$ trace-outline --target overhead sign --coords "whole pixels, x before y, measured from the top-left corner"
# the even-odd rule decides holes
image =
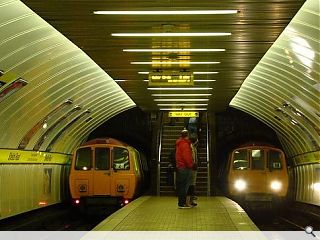
[[[190,85],[194,85],[193,78],[193,74],[189,72],[169,71],[160,71],[158,72],[153,72],[149,73],[149,86],[168,86],[185,85],[183,86]]]
[[[179,111],[177,112],[169,112],[169,117],[199,117],[199,112],[189,112],[183,111]]]

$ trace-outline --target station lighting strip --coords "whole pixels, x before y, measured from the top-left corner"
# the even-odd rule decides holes
[[[201,111],[201,110],[205,111],[208,109],[206,108],[160,108],[160,111]]]
[[[213,74],[217,74],[220,72],[193,72],[193,74],[200,75],[206,75]],[[151,72],[144,71],[140,71],[142,72],[138,72],[138,74],[148,74]]]
[[[169,104],[163,103],[163,104],[161,103],[156,105],[161,106],[206,106],[209,104],[205,103],[193,103],[195,104],[189,103],[189,104],[187,103],[183,103],[185,104],[181,103],[167,103]]]
[[[173,10],[169,11],[93,11],[94,14],[101,15],[207,15],[226,14],[234,14],[238,13],[238,10],[189,10],[185,11],[181,10]]]
[[[224,32],[213,32],[193,33],[183,32],[185,33],[179,32],[175,33],[169,32],[165,32],[167,33],[111,33],[111,36],[120,37],[196,37],[215,36],[230,36],[231,34],[232,33]]]
[[[148,64],[157,65],[183,65],[200,64],[218,64],[221,62],[194,62],[180,61],[176,62],[162,61],[152,61],[150,62],[131,62],[131,64],[135,64],[138,65],[136,64],[144,65]]]
[[[170,101],[168,102],[175,101],[193,101],[197,102],[202,101],[208,101],[210,100],[206,98],[204,99],[154,99],[154,101],[159,102],[163,102]]]
[[[225,51],[225,49],[123,49],[124,52],[221,52]]]
[[[202,79],[204,80],[200,79],[198,80],[194,80],[194,82],[213,82],[217,81],[213,79],[212,80],[208,79]]]
[[[157,97],[182,97],[182,96],[184,97],[193,96],[191,97],[198,96],[210,96],[213,94],[203,94],[199,93],[201,94],[152,94],[152,96]]]
[[[204,80],[200,79],[198,80],[193,80],[193,82],[214,82],[217,80],[203,79]],[[114,80],[118,82],[125,81],[127,80],[125,80]],[[148,79],[146,79],[142,81],[146,82],[150,82],[149,81]]]
[[[214,74],[218,74],[220,72],[193,72],[193,74],[202,75]]]
[[[164,90],[210,90],[214,89],[210,87],[202,87],[204,88],[198,87],[182,88],[156,88],[156,87],[154,88],[150,88],[152,87],[146,89],[151,90],[161,90],[159,91]]]

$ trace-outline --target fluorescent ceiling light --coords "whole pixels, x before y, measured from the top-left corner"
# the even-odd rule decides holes
[[[231,33],[221,32],[213,32],[195,33],[186,32],[184,33],[177,33],[167,32],[165,33],[112,33],[111,36],[124,37],[192,37],[203,36],[201,37],[208,36],[227,36],[231,35]]]
[[[194,80],[194,82],[214,82],[217,80],[212,80],[206,79],[208,80],[203,79],[205,80]]]
[[[196,103],[192,104],[184,103],[186,104],[182,103],[167,103],[169,104],[163,103],[163,104],[161,103],[156,105],[161,106],[206,106],[209,104],[205,103]]]
[[[207,75],[212,74],[216,74],[220,73],[215,71],[213,72],[193,72],[193,74],[200,75]],[[148,74],[151,72],[146,71],[144,72],[140,71],[142,72],[138,72],[138,74]]]
[[[201,110],[205,111],[208,109],[206,108],[160,108],[160,111],[201,111]]]
[[[154,99],[154,101],[159,102],[175,101],[192,101],[196,102],[201,101],[209,101],[209,99]]]
[[[128,80],[126,80],[113,80],[116,82],[124,82]]]
[[[123,49],[124,52],[221,52],[226,50],[224,49],[188,49],[184,48],[186,49]]]
[[[157,97],[177,97],[186,96],[184,97],[191,96],[210,96],[213,94],[203,94],[199,93],[201,94],[152,94],[152,96]]]
[[[151,64],[156,65],[154,64],[163,65],[182,65],[199,64],[218,64],[221,62],[194,62],[180,61],[176,62],[164,61],[154,61],[150,62],[131,62],[131,64],[142,64],[140,65],[147,64]]]
[[[193,72],[193,74],[201,75],[204,74],[216,74],[220,72]]]
[[[180,88],[164,87],[158,87],[160,88],[155,87],[146,88],[149,90],[212,90],[212,88],[210,87],[194,87],[184,88]]]
[[[207,79],[209,80],[203,79],[205,80],[192,80],[195,82],[214,82],[217,80],[211,80]],[[150,82],[149,81],[148,79],[146,79],[142,81],[146,82]]]
[[[172,10],[170,11],[93,11],[94,14],[107,15],[204,15],[223,14],[234,14],[238,13],[238,10]]]

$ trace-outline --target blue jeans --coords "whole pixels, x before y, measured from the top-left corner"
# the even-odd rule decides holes
[[[176,183],[178,199],[178,205],[180,206],[184,206],[182,205],[186,204],[186,200],[187,192],[192,180],[192,169],[189,169],[185,168],[183,169],[177,169],[177,176]]]

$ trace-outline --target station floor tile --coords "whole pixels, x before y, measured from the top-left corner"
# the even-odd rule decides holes
[[[259,230],[240,206],[231,200],[225,197],[199,197],[198,201],[198,206],[190,209],[178,209],[176,197],[143,196],[137,199],[107,218],[93,229],[93,231],[257,231]]]

